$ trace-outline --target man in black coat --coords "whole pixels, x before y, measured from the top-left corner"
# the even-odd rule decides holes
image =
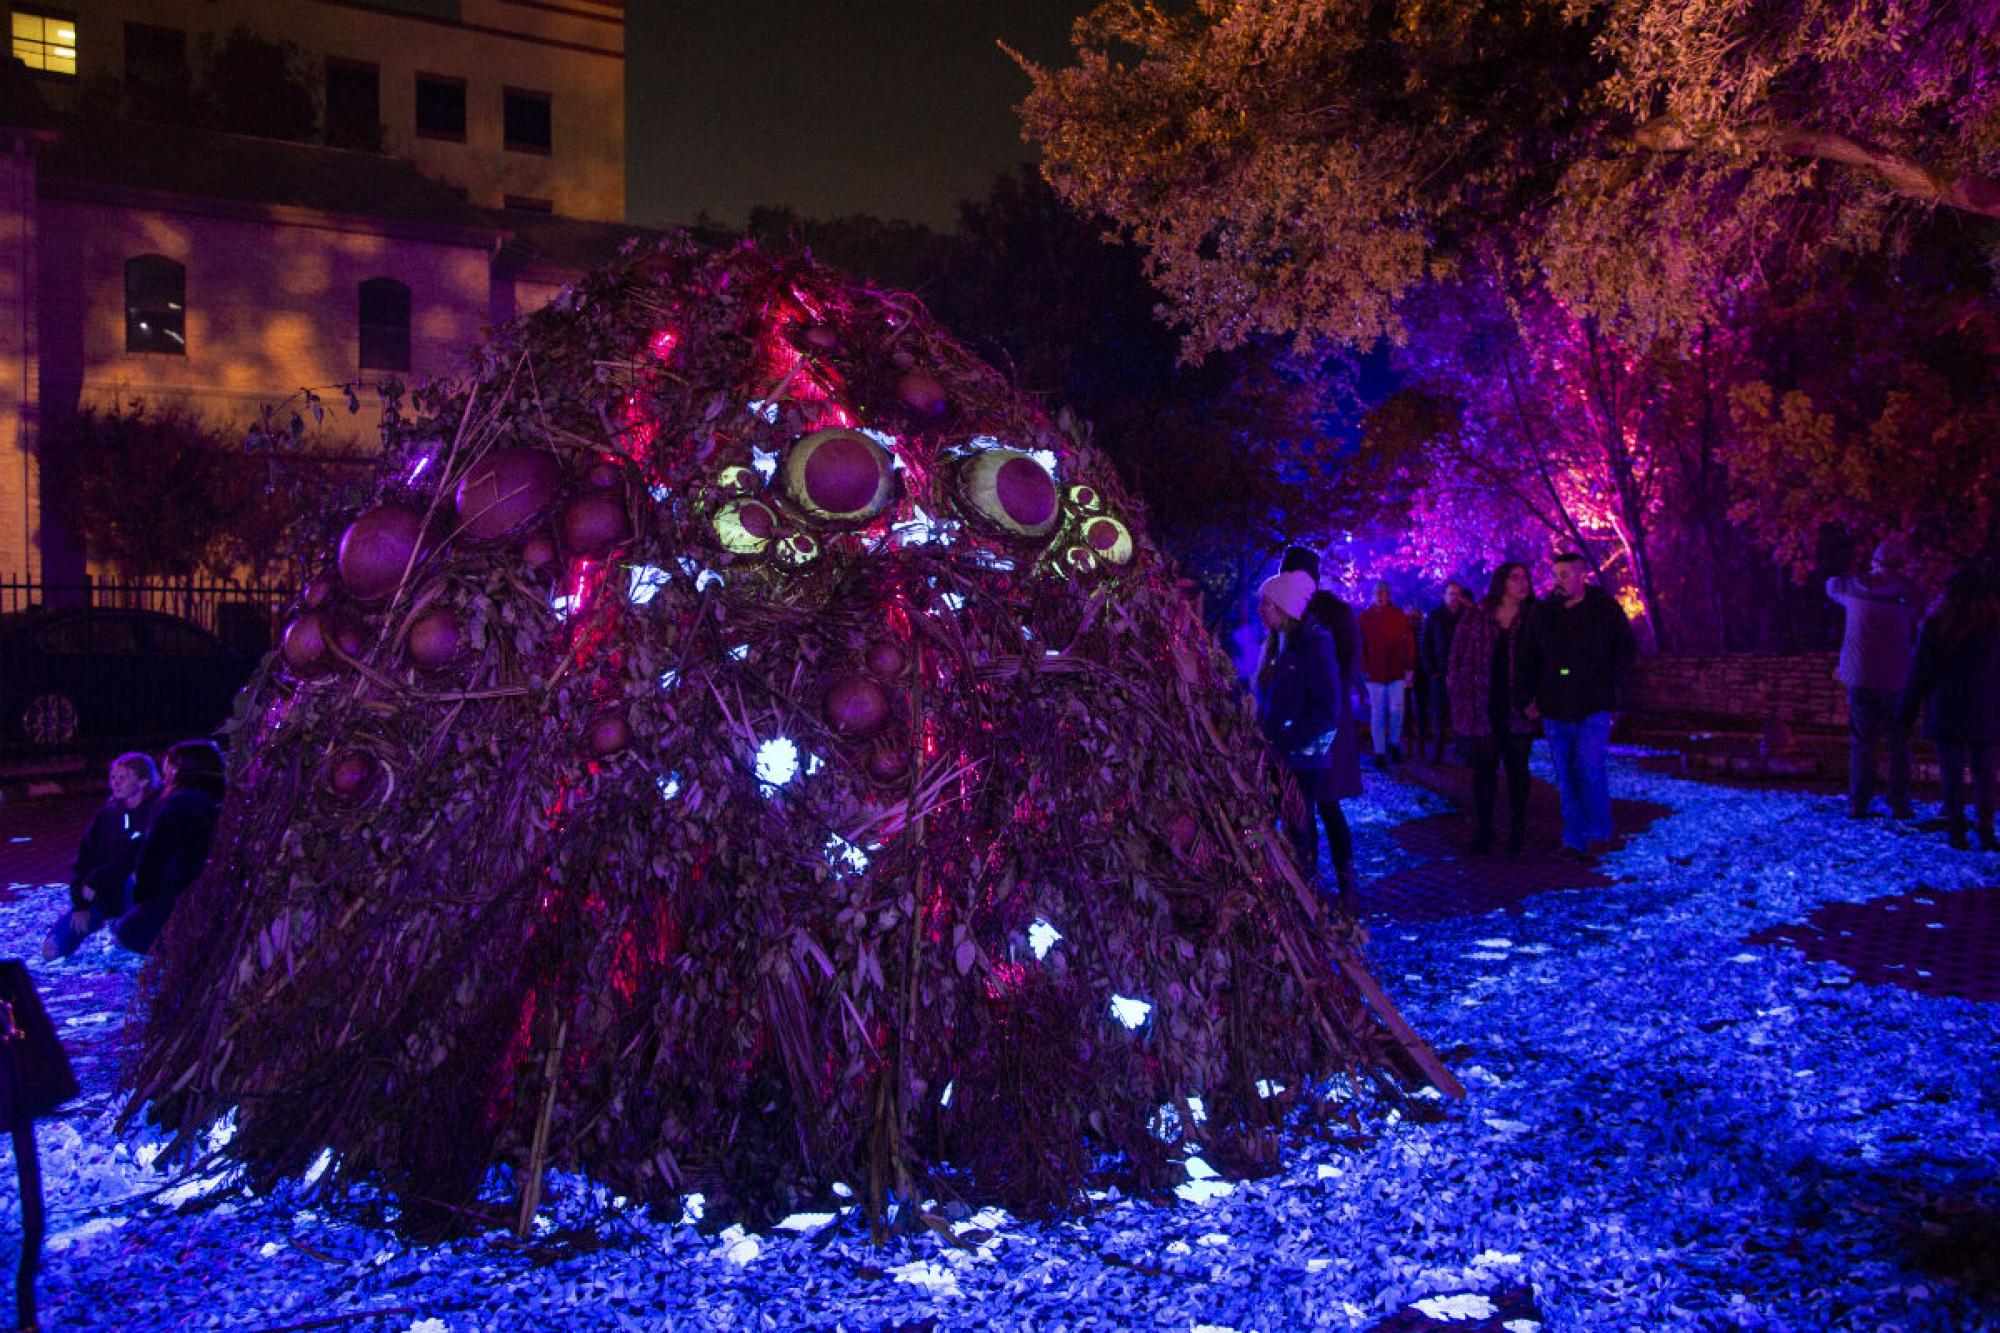
[[[1564,846],[1580,858],[1590,856],[1594,844],[1614,836],[1606,765],[1609,740],[1621,679],[1637,655],[1636,639],[1622,607],[1602,589],[1589,583],[1589,568],[1581,555],[1567,551],[1554,559],[1554,594],[1533,604],[1516,669],[1516,702],[1530,719],[1543,722],[1561,799]]]
[[[133,874],[130,909],[111,925],[118,946],[133,952],[149,952],[182,892],[197,878],[207,859],[224,792],[224,771],[220,752],[211,741],[179,741],[169,750],[166,762],[167,783],[160,807],[141,846]]]
[[[1433,763],[1442,762],[1445,735],[1450,717],[1448,674],[1452,637],[1461,618],[1472,599],[1464,585],[1454,581],[1446,584],[1444,604],[1430,611],[1425,618],[1419,644],[1419,662],[1427,677],[1431,700],[1430,714],[1433,720],[1430,758]]]
[[[135,867],[140,847],[157,807],[160,793],[158,771],[149,755],[135,752],[120,755],[111,762],[108,775],[109,798],[94,816],[79,845],[70,885],[70,902],[44,939],[43,958],[50,960],[71,956],[93,932],[126,910],[127,883]]]

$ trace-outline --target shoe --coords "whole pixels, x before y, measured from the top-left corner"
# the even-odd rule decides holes
[[[1358,877],[1352,864],[1336,866],[1337,900],[1339,910],[1350,919],[1359,917],[1359,898]]]
[[[1961,819],[1952,821],[1948,828],[1947,838],[1949,846],[1955,850],[1964,851],[1969,850],[1967,831]]]
[[[1508,856],[1517,858],[1521,855],[1525,839],[1524,820],[1516,820],[1512,825],[1505,845],[1505,849]]]
[[[1400,746],[1396,744],[1391,744],[1388,748],[1389,762],[1396,764],[1400,764],[1403,758],[1400,750]]]

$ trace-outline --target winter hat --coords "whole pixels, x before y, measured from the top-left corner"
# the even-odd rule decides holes
[[[1285,614],[1295,619],[1301,619],[1316,589],[1315,579],[1303,571],[1293,570],[1276,575],[1265,581],[1259,588],[1259,600],[1267,600]]]
[[[1872,556],[1872,568],[1881,571],[1898,571],[1906,564],[1907,555],[1903,542],[1894,537],[1890,537],[1881,542],[1875,549]]]

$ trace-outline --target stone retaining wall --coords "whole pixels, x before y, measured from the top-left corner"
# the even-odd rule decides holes
[[[1845,732],[1848,722],[1844,687],[1832,677],[1838,655],[1831,652],[1793,655],[1733,654],[1711,657],[1641,656],[1629,679],[1623,700],[1625,714],[1721,724],[1755,732],[1776,718],[1795,728]]]

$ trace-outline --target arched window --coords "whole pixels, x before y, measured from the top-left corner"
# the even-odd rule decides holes
[[[125,264],[126,342],[127,351],[185,355],[185,269],[180,263],[160,255],[145,255],[128,259]]]
[[[359,285],[359,314],[360,368],[407,372],[411,366],[411,300],[408,285],[391,278],[373,278]]]

